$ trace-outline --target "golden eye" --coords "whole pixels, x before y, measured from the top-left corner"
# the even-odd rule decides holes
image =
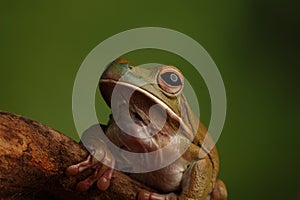
[[[161,70],[158,75],[158,84],[162,90],[168,94],[177,94],[182,90],[183,86],[183,76],[180,72],[180,71],[174,68],[169,67]]]

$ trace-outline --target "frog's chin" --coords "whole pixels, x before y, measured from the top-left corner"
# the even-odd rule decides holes
[[[158,105],[149,98],[145,98],[143,94],[139,92],[132,93],[131,88],[125,87],[117,93],[117,98],[112,99],[113,103],[111,103],[112,107],[113,126],[119,127],[117,133],[124,146],[128,151],[140,153],[145,152],[150,152],[158,150],[164,146],[161,138],[159,126],[155,125],[156,121],[154,120],[150,120],[149,114],[149,110],[153,105]],[[164,144],[173,136],[168,136],[168,134],[164,134]],[[129,100],[125,97],[128,92],[133,94]],[[161,115],[156,117],[158,118],[162,116]],[[157,106],[156,109],[160,109]]]
[[[119,136],[124,145],[128,151],[137,152],[139,153],[144,152],[150,152],[158,150],[160,148],[160,144],[158,141],[158,135],[152,135],[153,132],[155,132],[159,135],[158,130],[154,130],[149,124],[149,118],[146,113],[141,110],[137,109],[133,106],[129,105],[126,101],[119,101],[117,112],[113,112],[112,118],[113,117],[115,124],[120,129]],[[129,107],[129,112],[127,111]]]

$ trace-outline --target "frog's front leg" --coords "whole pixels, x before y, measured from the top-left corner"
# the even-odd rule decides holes
[[[81,191],[85,191],[89,189],[97,181],[97,187],[101,190],[106,190],[109,186],[113,171],[113,167],[115,163],[115,161],[112,155],[103,142],[99,137],[99,125],[94,125],[85,132],[82,137],[81,141],[85,146],[90,153],[87,159],[74,165],[69,166],[66,170],[66,175],[69,176],[76,175],[90,168],[94,169],[94,173],[88,177],[84,180],[79,182],[76,187],[76,190]]]
[[[69,166],[66,171],[66,175],[69,176],[76,175],[90,168],[92,168],[95,170],[93,174],[84,180],[79,182],[76,187],[77,192],[78,191],[85,191],[89,189],[96,181],[97,183],[97,187],[101,190],[106,190],[109,186],[111,178],[113,171],[113,169],[101,163],[102,162],[112,162],[113,159],[109,156],[107,155],[103,155],[103,158],[99,161],[93,156],[98,153],[91,153],[86,160],[74,165]],[[100,149],[95,150],[101,153],[106,150]]]

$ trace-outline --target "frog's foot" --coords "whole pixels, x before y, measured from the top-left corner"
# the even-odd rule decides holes
[[[141,190],[138,195],[138,200],[176,200],[178,199],[176,194],[172,193],[166,194],[161,194],[150,192],[146,190]]]
[[[101,164],[99,164],[93,174],[84,180],[79,182],[76,187],[76,190],[79,191],[87,191],[96,181],[97,183],[98,190],[99,189],[104,191],[109,187],[111,178],[112,177],[113,169]]]
[[[109,186],[113,171],[113,168],[107,167],[110,166],[114,166],[114,158],[113,160],[111,156],[106,156],[106,154],[105,154],[100,162],[99,161],[95,159],[93,155],[89,155],[87,159],[84,161],[74,165],[69,166],[66,171],[66,176],[71,176],[76,175],[86,170],[91,168],[95,170],[93,174],[77,184],[76,189],[78,191],[87,191],[96,181],[97,183],[97,187],[101,190],[106,190]],[[106,164],[101,164],[104,163]]]
[[[215,186],[211,194],[210,195],[210,196],[209,200],[226,200],[228,195],[227,192],[227,190],[225,185],[222,180],[218,179],[217,178],[215,185]]]

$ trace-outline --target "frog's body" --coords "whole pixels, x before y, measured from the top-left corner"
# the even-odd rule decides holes
[[[213,146],[210,151],[208,145],[203,143],[205,136],[209,137],[205,128],[191,110],[181,91],[183,87],[183,76],[176,68],[169,66],[162,66],[150,68],[136,67],[132,67],[127,60],[118,59],[109,65],[100,80],[100,89],[102,94],[108,105],[114,104],[118,109],[118,112],[114,112],[106,129],[106,135],[114,144],[123,149],[131,152],[140,153],[144,153],[158,151],[164,148],[165,152],[162,156],[158,156],[157,162],[161,162],[167,157],[173,155],[178,155],[176,160],[172,163],[160,169],[144,173],[135,173],[129,174],[134,178],[147,185],[154,188],[163,194],[152,193],[147,191],[141,191],[138,196],[138,200],[169,200],[167,199],[224,200],[228,197],[225,186],[222,181],[216,179],[219,168],[219,162],[216,148]],[[98,167],[94,175],[79,183],[77,188],[80,190],[87,190],[94,182],[98,181],[98,188],[105,189],[109,186],[109,182],[113,169],[102,166]],[[89,138],[85,144],[93,153],[94,157],[101,158],[101,162],[109,164],[114,164],[114,160],[101,141],[96,143],[94,138],[90,136],[84,136]],[[67,174],[75,174],[90,167],[97,165],[98,161],[93,160],[91,156],[88,160],[68,168]],[[113,100],[113,91],[116,85],[120,86],[119,94],[119,98]],[[174,140],[176,147],[171,148],[167,145]],[[123,98],[127,93],[131,93],[130,99]],[[205,140],[206,143],[213,144],[210,140]],[[161,127],[162,120],[164,123]]]

